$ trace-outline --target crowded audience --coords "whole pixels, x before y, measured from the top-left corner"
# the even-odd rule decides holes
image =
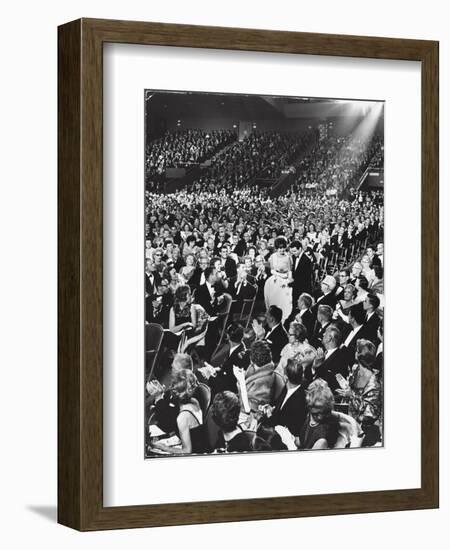
[[[147,190],[145,200],[146,226],[145,270],[146,324],[159,327],[162,335],[156,350],[153,341],[146,341],[147,353],[154,353],[146,368],[146,457],[180,454],[221,453],[281,450],[309,450],[383,445],[383,350],[382,346],[384,302],[383,269],[383,194],[379,191],[358,191],[354,185],[373,158],[382,163],[382,140],[378,135],[366,140],[330,137],[313,146],[305,136],[275,132],[253,133],[240,144],[229,132],[204,133],[188,129],[153,142],[147,152],[147,169],[157,173],[168,167],[211,158],[211,163],[201,178],[171,194]],[[289,190],[275,198],[270,189],[251,182],[254,175],[276,176],[302,149],[308,151],[295,166],[295,179]]]

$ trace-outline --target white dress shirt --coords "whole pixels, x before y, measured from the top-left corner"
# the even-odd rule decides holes
[[[362,327],[362,325],[359,326],[353,329],[347,337],[344,343],[344,346],[347,347],[349,347],[348,346],[354,337],[360,330]]]

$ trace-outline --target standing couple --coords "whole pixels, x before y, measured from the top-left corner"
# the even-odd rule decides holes
[[[313,254],[308,247],[308,240],[298,241],[293,241],[290,245],[290,254],[287,249],[287,240],[283,237],[277,237],[274,244],[275,251],[269,259],[271,275],[266,281],[264,289],[264,293],[266,309],[268,310],[271,305],[276,305],[282,310],[283,316],[282,322],[284,322],[295,308],[299,297],[303,292],[312,293],[312,276],[314,259]]]

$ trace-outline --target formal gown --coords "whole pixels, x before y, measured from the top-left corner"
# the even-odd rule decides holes
[[[292,288],[288,286],[288,280],[291,269],[291,262],[290,257],[286,254],[282,254],[274,253],[270,259],[270,263],[272,271],[272,275],[267,280],[265,284],[264,292],[266,308],[275,305],[281,309],[283,314],[282,323],[289,316],[292,310]]]

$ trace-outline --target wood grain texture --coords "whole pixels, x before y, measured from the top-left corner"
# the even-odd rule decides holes
[[[82,19],[59,27],[58,108],[59,154],[58,181],[59,322],[58,327],[58,522],[80,530],[88,530],[266,519],[430,508],[438,506],[438,123],[438,44],[431,41],[332,35],[135,22]],[[102,330],[103,326],[102,269],[103,221],[102,204],[102,46],[107,42],[287,53],[421,61],[422,65],[422,455],[422,481],[420,489],[175,504],[103,508],[103,449]]]
[[[68,525],[80,526],[81,494],[78,480],[81,460],[80,433],[82,410],[80,400],[80,341],[79,337],[80,323],[80,215],[81,153],[80,146],[81,124],[80,118],[81,108],[80,86],[81,82],[81,21],[59,28],[58,37],[58,522]]]

